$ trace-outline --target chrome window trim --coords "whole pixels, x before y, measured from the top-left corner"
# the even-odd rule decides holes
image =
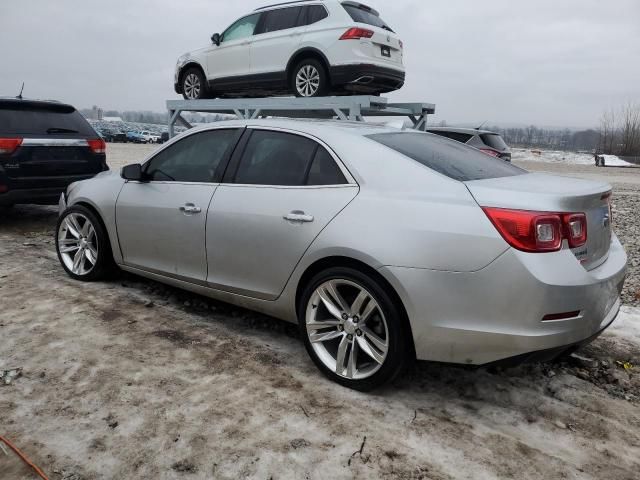
[[[89,142],[85,139],[59,139],[37,138],[24,138],[22,142],[21,146],[45,146],[49,147],[64,146],[74,146],[87,147]]]

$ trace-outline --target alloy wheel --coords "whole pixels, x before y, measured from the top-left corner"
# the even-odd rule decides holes
[[[60,225],[57,238],[59,252],[63,262],[69,271],[76,275],[81,276],[89,274],[94,268],[98,260],[98,243],[95,228],[87,217],[79,213],[71,213],[64,218]]]
[[[201,88],[202,88],[200,80],[197,74],[193,73],[189,73],[185,78],[183,87],[186,96],[190,99],[198,99],[200,95]]]
[[[306,330],[310,344],[319,358],[326,367],[341,377],[353,380],[361,380],[372,376],[381,368],[386,359],[389,348],[389,331],[385,317],[377,301],[366,289],[352,281],[343,279],[334,279],[321,284],[313,293],[308,303],[305,318]]]
[[[320,87],[320,72],[312,65],[304,65],[298,72],[296,76],[296,88],[299,94],[304,97],[311,97],[317,94]]]

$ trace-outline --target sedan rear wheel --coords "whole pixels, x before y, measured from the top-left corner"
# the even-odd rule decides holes
[[[56,247],[59,259],[66,272],[75,280],[90,281],[103,279],[111,270],[113,266],[113,260],[107,234],[99,219],[88,209],[82,206],[73,206],[65,211],[59,218],[56,233]]]
[[[405,365],[405,346],[406,337],[400,311],[395,303],[384,290],[378,281],[356,270],[348,268],[332,268],[315,277],[305,292],[301,306],[300,322],[308,352],[318,367],[330,378],[347,387],[366,391],[381,385],[395,377]]]

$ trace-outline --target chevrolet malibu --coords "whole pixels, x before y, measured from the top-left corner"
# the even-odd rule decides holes
[[[611,228],[610,185],[528,172],[462,144],[433,134],[346,122],[285,120],[246,120],[221,123],[190,131],[164,145],[143,163],[126,166],[120,173],[105,172],[92,179],[72,184],[61,198],[56,244],[61,265],[76,281],[102,280],[114,267],[207,296],[299,324],[309,355],[323,374],[346,387],[367,391],[395,378],[414,359],[478,365],[511,360],[549,359],[591,341],[613,322],[619,310],[627,257]]]

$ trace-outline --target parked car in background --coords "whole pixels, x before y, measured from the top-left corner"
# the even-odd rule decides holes
[[[147,138],[143,136],[140,132],[134,131],[127,131],[126,135],[128,142],[135,143],[148,143],[148,142]]]
[[[100,172],[108,170],[105,153],[105,142],[73,106],[55,102],[0,98],[0,206],[10,206],[16,204],[56,204],[61,193],[73,182],[90,178]]]
[[[221,34],[213,34],[210,46],[185,54],[178,59],[174,83],[175,91],[188,99],[195,99],[231,96],[255,97],[282,94],[294,94],[299,97],[317,97],[335,93],[365,93],[376,94],[394,91],[402,87],[405,80],[405,69],[403,63],[403,44],[399,37],[374,9],[357,2],[333,0],[291,2],[260,8],[236,21]]]
[[[431,133],[451,139],[474,147],[489,155],[511,162],[511,150],[499,134],[491,131],[485,130],[465,128],[443,127],[431,127],[426,130]]]
[[[309,354],[322,373],[343,385],[366,391],[396,377],[413,359],[480,365],[506,359],[549,359],[592,340],[613,322],[619,310],[627,257],[611,226],[609,184],[528,172],[468,146],[428,133],[346,122],[285,120],[236,120],[192,129],[156,150],[143,162],[75,184],[60,200],[60,214],[55,239],[61,265],[72,278],[83,281],[100,280],[114,267],[297,323]]]
[[[144,131],[140,132],[141,135],[145,141],[145,143],[158,143],[160,139],[160,135],[152,133],[148,131]]]

